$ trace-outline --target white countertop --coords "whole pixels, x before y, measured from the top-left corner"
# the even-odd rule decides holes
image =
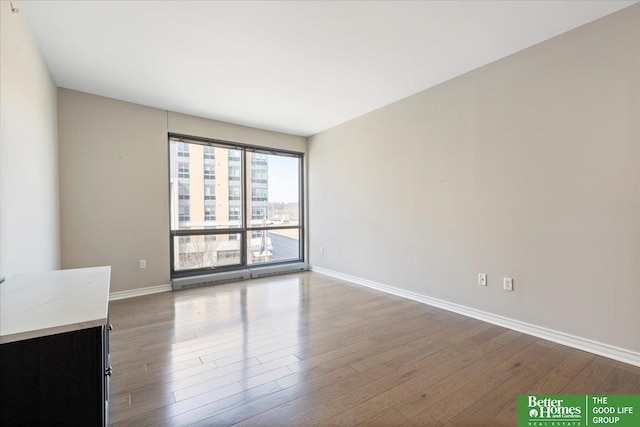
[[[111,266],[63,270],[47,272],[15,275],[0,284],[0,343],[6,343],[105,325],[107,321]]]

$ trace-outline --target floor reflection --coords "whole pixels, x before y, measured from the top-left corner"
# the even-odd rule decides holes
[[[173,363],[197,357],[200,364],[189,369],[170,370],[176,402],[201,395],[204,389],[212,391],[209,398],[216,398],[215,390],[220,389],[219,397],[229,396],[231,392],[245,392],[272,382],[277,378],[282,378],[294,374],[302,369],[297,353],[306,351],[306,332],[310,302],[309,285],[301,275],[274,279],[250,281],[182,291],[174,306],[174,342],[170,353]],[[244,398],[251,398],[252,393],[243,393]],[[229,384],[236,384],[240,387],[229,388]],[[259,394],[265,389],[258,389]]]
[[[148,307],[144,299],[119,304],[114,310],[121,326],[132,329],[120,333],[113,345],[116,373],[112,388],[112,414],[116,414],[115,420],[126,419],[132,422],[150,423],[170,418],[177,423],[188,412],[197,407],[204,413],[219,413],[249,402],[286,391],[320,373],[316,367],[310,367],[304,359],[310,352],[310,347],[321,345],[323,340],[309,338],[315,329],[312,317],[325,316],[323,292],[313,287],[307,273],[178,291],[150,297]],[[135,337],[135,348],[131,347],[133,341],[127,341],[128,336]]]

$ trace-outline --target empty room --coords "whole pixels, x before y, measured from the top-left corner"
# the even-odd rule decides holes
[[[640,2],[635,0],[251,1],[0,1],[0,423],[4,426],[339,426],[640,426]]]

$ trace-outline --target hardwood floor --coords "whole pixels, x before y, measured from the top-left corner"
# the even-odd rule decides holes
[[[640,368],[618,362],[408,300],[308,272],[300,274],[146,296],[111,302],[111,355],[114,372],[111,384],[111,421],[115,426],[312,425],[516,425],[516,395],[529,393],[548,394],[640,393]]]

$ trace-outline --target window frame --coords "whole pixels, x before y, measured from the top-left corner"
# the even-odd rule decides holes
[[[240,227],[221,228],[217,229],[175,230],[169,229],[170,251],[170,270],[171,278],[189,277],[220,272],[239,270],[300,262],[305,262],[305,208],[304,173],[305,157],[303,152],[292,151],[221,140],[198,137],[168,132],[169,168],[172,160],[182,163],[184,157],[176,156],[173,160],[171,154],[171,142],[191,144],[197,144],[210,147],[217,147],[240,151],[240,186],[241,190]],[[253,163],[250,159],[250,153],[291,157],[298,159],[298,198],[299,220],[297,225],[259,226],[251,226],[252,212],[248,212],[252,193],[252,181],[250,174]],[[201,236],[209,236],[226,235],[239,234],[240,246],[240,263],[232,265],[179,270],[175,270],[174,243],[174,237]],[[298,230],[298,258],[281,261],[271,261],[256,263],[249,262],[247,258],[249,252],[248,243],[248,236],[252,236],[254,232],[282,230],[293,229]],[[172,216],[171,203],[169,203],[169,215]],[[169,193],[171,190],[171,182],[169,182]]]

